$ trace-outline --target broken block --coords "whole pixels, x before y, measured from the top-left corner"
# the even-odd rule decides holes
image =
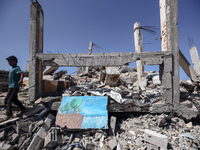
[[[59,67],[60,66],[48,66],[43,72],[44,75],[50,75],[56,71]]]
[[[55,116],[54,116],[51,114],[49,114],[45,120],[44,125],[43,123],[42,128],[46,129],[44,130],[49,130],[53,122],[54,122]]]
[[[19,131],[27,132],[28,134],[29,130],[29,127],[32,122],[28,121],[30,122],[18,121],[17,124],[17,126],[16,130],[18,134],[22,133]]]
[[[116,86],[118,82],[120,75],[120,71],[119,73],[118,67],[106,67],[106,70],[105,83],[104,82],[105,85]]]
[[[108,94],[112,99],[121,104],[124,103],[125,100],[123,99],[120,92],[115,91],[111,90],[109,94],[108,92]]]
[[[14,133],[12,136],[12,139],[10,143],[12,144],[12,145],[16,143],[19,137],[19,134]]]
[[[167,148],[168,143],[168,139],[167,136],[166,136],[162,134],[160,134],[154,131],[146,129],[145,131],[144,129],[144,140],[150,143],[160,147],[161,149],[162,150],[166,150]]]
[[[26,118],[31,116],[39,112],[45,108],[45,106],[41,104],[38,105],[34,107],[35,108],[30,109],[23,114],[22,118]]]
[[[153,76],[152,80],[154,85],[160,85],[161,83],[159,76],[160,75],[157,75]]]
[[[116,147],[118,143],[116,137],[114,135],[113,138],[108,142],[109,146],[112,150]]]
[[[42,139],[37,135],[35,136],[34,137],[31,142],[27,149],[28,150],[35,150],[36,147],[41,143]]]
[[[115,135],[115,130],[117,118],[115,116],[111,116],[110,121],[110,127],[109,134],[111,135]]]
[[[21,147],[24,142],[27,138],[28,134],[24,133],[26,134],[21,134],[18,141],[18,147]]]
[[[9,144],[7,144],[3,142],[1,142],[0,145],[0,149],[3,150],[14,150],[14,148]]]
[[[39,130],[37,134],[40,138],[44,139],[46,136],[48,131],[51,127],[51,126],[54,121],[55,117],[51,114],[49,114],[45,120],[42,126]]]
[[[44,93],[45,95],[48,94],[56,93],[57,91],[58,85],[58,81],[53,80],[55,81],[44,80]]]
[[[5,136],[5,131],[1,131],[3,132],[0,132],[0,140],[3,140]]]
[[[52,131],[48,133],[49,134],[45,137],[44,146],[46,148],[53,148],[57,143],[57,130],[52,130]]]

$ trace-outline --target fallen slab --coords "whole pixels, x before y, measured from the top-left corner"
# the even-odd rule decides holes
[[[164,135],[151,130],[145,129],[144,132],[144,140],[150,143],[160,147],[161,149],[162,150],[167,150],[168,140],[167,136]]]
[[[36,105],[36,106],[32,108],[27,110],[23,115],[22,118],[27,118],[43,110],[44,108],[45,110],[45,106],[42,104],[38,104],[40,105]]]

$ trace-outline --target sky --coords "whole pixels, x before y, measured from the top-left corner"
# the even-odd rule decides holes
[[[161,37],[160,24],[160,19],[159,0],[79,0],[57,0],[38,0],[42,7],[44,12],[44,34],[43,53],[88,53],[89,42],[91,41],[100,46],[102,48],[97,48],[93,47],[93,53],[118,52],[135,52],[134,38],[133,33],[133,27],[135,22],[140,22],[140,26],[153,26],[159,29],[155,35],[145,31],[142,31],[143,46],[145,52],[154,51],[161,51],[161,40],[157,38]],[[27,62],[29,59],[29,42],[30,10],[31,0],[0,0],[0,66],[0,70],[8,70],[11,68],[8,64],[6,58],[11,55],[15,55],[18,59],[18,64],[24,72],[26,69]],[[179,47],[182,52],[190,63],[192,64],[189,51],[190,47],[188,40],[188,35],[192,38],[198,51],[200,50],[200,21],[199,17],[200,13],[200,0],[178,0],[178,17],[179,39]],[[154,70],[158,71],[159,67],[157,66],[145,66],[146,71]],[[180,78],[184,80],[189,79],[182,69],[180,69]],[[69,75],[74,72],[74,68],[62,67],[63,70],[68,70]],[[133,63],[131,67],[135,66],[135,63]]]

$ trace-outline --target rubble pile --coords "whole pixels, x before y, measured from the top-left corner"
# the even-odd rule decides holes
[[[110,150],[114,149],[119,150],[130,150],[134,149],[138,150],[151,149],[200,149],[200,142],[199,137],[200,131],[199,108],[199,95],[195,86],[190,83],[181,81],[181,103],[180,108],[184,107],[183,111],[179,110],[173,110],[167,113],[163,113],[165,108],[170,107],[164,104],[162,97],[162,92],[159,78],[159,74],[154,71],[146,73],[145,77],[138,80],[136,69],[126,66],[118,69],[115,67],[93,68],[83,69],[89,71],[74,75],[68,75],[64,70],[52,76],[46,75],[46,80],[53,81],[62,81],[68,83],[68,88],[64,90],[60,90],[47,96],[39,98],[33,104],[29,102],[29,97],[27,88],[22,89],[21,93],[19,93],[19,98],[28,110],[20,116],[5,120],[5,108],[2,103],[7,93],[1,92],[0,97],[0,145],[0,149],[18,149],[22,150],[48,149],[65,150],[70,149],[79,150],[83,149],[92,150]],[[62,96],[108,96],[108,112],[109,116],[108,129],[87,129],[82,130],[74,129],[62,128],[55,124],[57,112],[61,104]],[[19,113],[19,109],[13,105],[13,113]]]
[[[7,91],[8,89],[8,74],[9,72],[8,71],[0,70],[0,91]]]
[[[116,116],[110,116],[109,130],[102,129],[80,130],[70,130],[66,128],[61,128],[55,125],[55,117],[56,113],[40,103],[26,113],[27,116],[23,116],[22,118],[14,118],[6,122],[0,123],[0,149],[55,149],[59,150],[72,149],[85,149],[89,150],[102,149],[108,150],[115,149],[119,150],[121,149],[125,150],[134,149],[159,149],[160,146],[167,149],[188,149],[188,150],[200,148],[200,143],[199,136],[200,132],[199,128],[200,122],[196,118],[187,123],[182,119],[176,116],[171,117],[170,121],[159,127],[161,120],[169,115],[167,114],[152,114],[142,113],[144,114],[137,113],[123,114]]]

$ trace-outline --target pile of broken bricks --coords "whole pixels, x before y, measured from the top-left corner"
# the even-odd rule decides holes
[[[0,149],[24,149],[31,150],[40,149],[49,150],[53,149],[60,150],[80,150],[84,149],[91,150],[110,150],[114,149],[118,150],[147,149],[186,149],[190,150],[195,149],[200,149],[200,142],[199,138],[200,130],[200,120],[198,116],[199,112],[198,107],[199,97],[197,90],[193,84],[188,81],[181,81],[181,103],[185,103],[183,111],[181,110],[169,113],[162,113],[162,108],[154,104],[162,101],[160,86],[159,74],[153,71],[146,73],[146,77],[139,81],[137,79],[137,73],[135,69],[127,66],[118,70],[115,68],[90,68],[88,71],[78,75],[67,75],[67,80],[71,80],[72,86],[60,93],[55,93],[51,95],[37,99],[33,104],[29,102],[27,90],[19,93],[19,98],[25,106],[29,108],[21,117],[16,117],[5,121],[5,109],[1,106],[0,129]],[[109,116],[108,129],[72,129],[62,128],[55,124],[57,112],[61,104],[62,96],[108,96],[108,108]],[[2,92],[0,96],[1,104],[6,94]],[[134,111],[127,106],[131,105],[136,106]],[[19,112],[19,109],[13,106],[14,113]],[[154,109],[160,109],[161,113],[155,113]],[[193,89],[193,93],[188,92],[188,89]],[[109,74],[112,70],[116,74]]]

